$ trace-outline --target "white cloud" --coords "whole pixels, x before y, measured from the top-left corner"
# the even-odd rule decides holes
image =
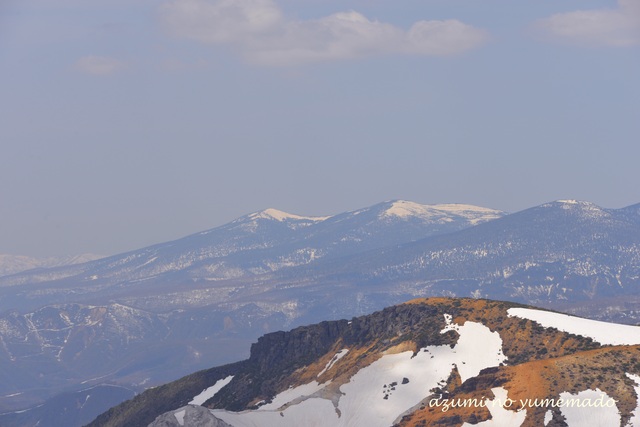
[[[385,54],[444,55],[456,54],[478,46],[486,41],[488,37],[486,32],[456,20],[416,22],[408,31],[390,24],[371,20],[356,11],[342,12],[312,20],[287,20],[273,0],[172,0],[161,8],[162,19],[170,33],[175,36],[213,44],[231,44],[250,61],[266,65],[289,65],[312,62],[346,59]]]
[[[119,71],[126,67],[125,63],[114,58],[98,56],[85,56],[76,61],[73,67],[82,72],[94,75],[109,75]]]
[[[536,28],[549,38],[589,46],[629,46],[640,45],[640,0],[619,0],[617,9],[607,9],[583,10],[553,15],[536,23]]]
[[[267,33],[278,27],[283,19],[280,11],[271,0],[221,0],[210,2],[202,0],[176,0],[161,6],[161,12],[162,16],[170,31],[177,36],[208,43],[228,43],[241,42],[250,37]]]

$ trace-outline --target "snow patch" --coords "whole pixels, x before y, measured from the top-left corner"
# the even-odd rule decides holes
[[[579,427],[583,426],[596,427],[604,427],[619,426],[621,421],[621,417],[617,407],[613,406],[595,407],[597,406],[577,406],[563,405],[559,408],[569,427]],[[596,388],[595,390],[584,390],[574,395],[568,392],[564,392],[560,394],[560,398],[564,401],[571,399],[577,399],[580,401],[589,401],[594,402],[603,397],[603,401],[606,402],[611,398],[604,392]]]
[[[605,345],[631,345],[640,344],[640,327],[636,326],[617,324],[580,318],[563,314],[524,308],[510,308],[508,311],[509,316],[518,317],[534,321],[545,327],[553,327],[562,331],[591,338],[598,343]]]
[[[552,419],[553,417],[553,412],[550,410],[548,410],[545,414],[545,415],[543,423],[545,427]]]
[[[212,397],[232,380],[234,376],[229,376],[225,378],[217,381],[213,386],[209,387],[193,398],[188,404],[193,405],[201,406],[205,402]]]
[[[485,326],[479,323],[466,321],[462,326],[453,323],[451,314],[444,314],[446,325],[441,334],[451,330],[457,331],[460,336],[453,350],[456,357],[452,358],[458,369],[462,382],[466,381],[467,379],[478,375],[483,368],[494,366],[498,366],[507,359],[502,350],[502,340],[498,332],[492,332]],[[474,354],[475,352],[475,357],[467,357]],[[486,351],[477,351],[481,349]]]

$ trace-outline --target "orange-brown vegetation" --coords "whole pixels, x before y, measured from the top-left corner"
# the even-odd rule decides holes
[[[517,402],[511,409],[520,409],[521,401],[541,399],[558,399],[561,393],[566,391],[574,394],[585,389],[599,389],[615,400],[622,417],[622,421],[625,425],[637,404],[633,381],[624,374],[629,373],[640,374],[640,346],[613,346],[603,347],[584,337],[564,333],[551,328],[544,328],[531,321],[508,316],[503,303],[483,300],[458,300],[453,322],[460,324],[469,321],[481,322],[494,331],[499,331],[503,341],[503,351],[508,357],[508,365],[486,370],[477,377],[460,384],[451,379],[443,391],[446,397],[460,400],[492,398],[491,388],[501,386],[508,390],[508,396]],[[413,413],[403,418],[397,427],[460,426],[465,422],[476,423],[490,418],[489,409],[472,407],[452,408],[445,412],[441,408],[425,405]],[[542,425],[548,407],[526,407],[527,415],[522,427],[534,427]],[[452,301],[445,298],[414,300],[409,304],[433,304],[451,306]]]

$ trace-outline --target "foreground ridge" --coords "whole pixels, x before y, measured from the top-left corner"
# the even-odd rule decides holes
[[[147,391],[101,415],[90,426],[148,425],[153,426],[343,426],[471,426],[490,420],[509,426],[567,425],[572,426],[622,426],[637,422],[634,412],[638,406],[636,390],[640,388],[640,336],[634,327],[596,322],[567,316],[512,303],[471,299],[431,298],[414,300],[369,315],[346,320],[332,321],[264,335],[252,347],[249,359],[233,364],[198,372],[175,382]],[[597,339],[603,327],[615,331],[623,326],[629,332],[625,345],[608,345],[589,336],[571,333],[570,328],[589,325]],[[567,332],[558,328],[568,323]]]

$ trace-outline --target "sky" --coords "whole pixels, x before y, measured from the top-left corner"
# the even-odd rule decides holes
[[[606,208],[619,208],[640,202],[640,0],[542,0],[518,2],[507,0],[0,0],[0,253],[45,257],[86,253],[111,255],[213,228],[248,213],[272,207],[300,215],[330,215],[397,198],[426,204],[467,203],[513,212],[558,199],[588,200]]]

